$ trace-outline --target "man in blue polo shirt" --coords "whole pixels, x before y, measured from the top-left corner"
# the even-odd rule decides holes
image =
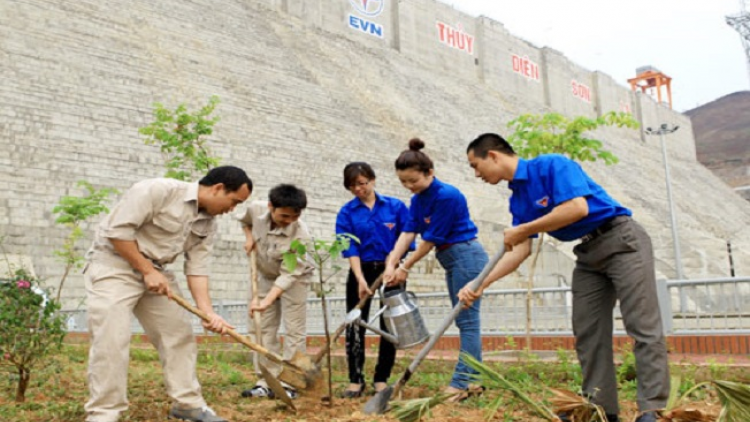
[[[572,281],[573,303],[573,328],[576,340],[576,349],[583,373],[583,392],[593,402],[602,406],[610,422],[618,421],[617,383],[613,358],[613,308],[618,299],[627,333],[634,339],[637,376],[637,402],[641,413],[636,422],[653,422],[658,420],[654,410],[665,408],[669,393],[669,373],[666,346],[656,293],[653,252],[650,238],[643,228],[631,218],[631,212],[614,200],[573,161],[561,155],[550,154],[527,160],[519,158],[508,143],[497,134],[482,134],[468,145],[467,152],[468,160],[476,176],[493,185],[505,180],[512,191],[510,210],[513,216],[513,227],[506,229],[504,241],[508,252],[488,275],[476,291],[465,288],[458,295],[469,303],[477,300],[490,284],[515,270],[531,253],[531,237],[544,232],[562,241],[582,240],[574,249],[577,259]],[[567,415],[560,415],[563,421],[568,420]]]

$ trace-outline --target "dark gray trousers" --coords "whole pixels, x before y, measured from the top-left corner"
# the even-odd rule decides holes
[[[665,338],[663,331],[656,290],[653,253],[651,239],[641,225],[629,218],[618,222],[611,230],[587,242],[582,242],[573,249],[578,259],[573,275],[573,328],[576,341],[576,349],[583,373],[583,391],[593,402],[602,406],[607,414],[618,414],[617,385],[613,354],[613,309],[618,299],[627,335],[635,340],[634,353],[636,361],[637,387],[637,403],[641,411],[665,408],[669,393],[669,371]]]

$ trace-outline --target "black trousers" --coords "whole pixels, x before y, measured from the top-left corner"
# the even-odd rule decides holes
[[[346,348],[350,382],[356,384],[365,384],[365,379],[363,372],[365,361],[365,327],[350,325],[346,331]],[[382,338],[380,340],[378,357],[373,382],[387,382],[395,362],[396,350],[395,345]],[[350,268],[346,286],[346,298],[347,312],[351,311],[359,301],[359,292],[357,280]],[[366,281],[370,287],[385,268],[383,262],[362,262],[361,267]],[[372,299],[369,299],[362,309],[362,320],[368,320]],[[384,331],[388,332],[382,317],[380,317],[380,328]],[[400,288],[395,286],[385,290],[387,291]]]

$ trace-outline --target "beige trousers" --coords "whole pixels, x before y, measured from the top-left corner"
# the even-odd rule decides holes
[[[130,268],[120,268],[92,261],[86,268],[84,276],[87,294],[90,343],[88,377],[90,397],[85,406],[86,422],[116,422],[123,411],[127,409],[127,382],[132,315],[136,316],[143,327],[150,341],[158,351],[163,369],[167,393],[174,401],[177,408],[195,408],[205,406],[196,372],[197,348],[187,312],[166,297],[148,292],[140,274]],[[172,273],[164,271],[164,275],[169,279],[172,292],[181,293]]]
[[[273,352],[283,356],[284,360],[290,360],[297,352],[306,353],[306,313],[307,283],[293,283],[270,307],[261,314],[261,325],[262,345]],[[258,278],[258,296],[261,301],[266,296],[273,286],[274,280],[265,277],[261,272]],[[269,371],[273,375],[278,377],[283,367],[261,356],[259,360]],[[279,330],[282,320],[284,324],[284,333],[283,355],[282,354],[282,347],[279,335]],[[251,333],[255,333],[254,322],[250,317]],[[260,378],[256,385],[267,386],[264,380]]]

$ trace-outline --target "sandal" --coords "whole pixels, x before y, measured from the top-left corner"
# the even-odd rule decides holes
[[[349,399],[357,398],[361,397],[365,389],[365,384],[361,383],[358,390],[352,390],[348,388],[343,391],[340,395],[341,398],[351,398]]]
[[[453,387],[449,386],[442,392],[448,396],[445,401],[448,403],[458,403],[463,401],[469,398],[469,394],[468,390],[463,390]]]
[[[482,385],[474,384],[469,384],[467,389],[466,391],[469,397],[477,397],[482,395],[486,389],[487,388]]]
[[[375,394],[379,393],[387,388],[388,388],[388,384],[385,382],[374,382],[373,385],[372,384]]]

